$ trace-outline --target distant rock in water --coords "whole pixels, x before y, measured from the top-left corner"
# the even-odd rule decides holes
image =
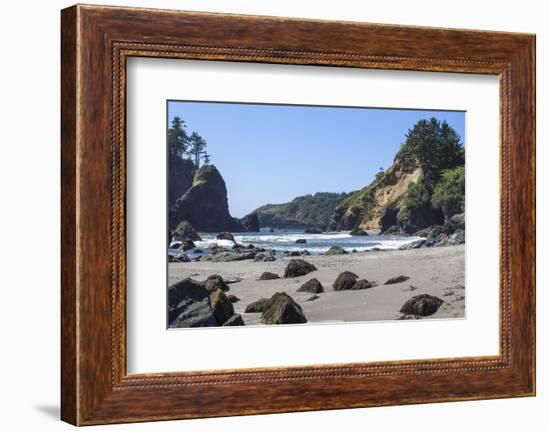
[[[364,230],[360,228],[354,228],[350,233],[350,235],[357,236],[368,236],[368,233]]]
[[[285,269],[284,274],[284,278],[288,278],[302,276],[314,271],[318,269],[315,266],[308,262],[302,259],[291,259]]]
[[[348,253],[345,249],[340,246],[333,246],[329,248],[329,249],[326,253],[325,251],[325,255],[337,255],[348,254]]]
[[[230,215],[228,207],[227,192],[225,183],[221,175],[214,165],[203,165],[195,174],[192,185],[174,204],[170,210],[169,219],[170,228],[174,229],[181,221],[188,221],[196,230],[208,232],[231,231],[242,231],[241,223]]]
[[[297,244],[303,244],[307,243],[307,240],[305,239],[299,238],[301,239],[298,239],[294,242]]]
[[[169,327],[174,328],[199,327],[207,327],[218,326],[211,305],[209,292],[202,284],[189,278],[183,280],[170,286],[168,290],[169,323]]]
[[[410,279],[410,277],[402,275],[401,275],[390,278],[383,284],[388,285],[400,283],[406,281]]]
[[[279,292],[274,294],[269,300],[262,313],[261,320],[263,324],[282,324],[307,323],[307,320],[299,304],[294,301],[289,295],[283,292]]]
[[[235,239],[232,233],[228,232],[223,232],[219,234],[216,237],[217,240],[227,240],[236,243]]]
[[[348,290],[352,290],[352,289],[356,282],[358,278],[357,274],[349,271],[344,271],[336,279],[333,284],[333,289],[336,291]]]
[[[400,312],[406,315],[421,316],[428,316],[432,315],[437,312],[439,308],[444,301],[437,297],[427,294],[423,294],[415,296],[410,299],[401,307]]]
[[[183,241],[187,240],[196,241],[201,241],[201,238],[193,227],[190,223],[186,221],[181,221],[176,227],[173,232],[173,239]]]
[[[312,278],[302,285],[297,291],[300,292],[321,293],[325,291],[324,290],[322,284],[316,278]]]
[[[259,232],[260,230],[260,224],[259,220],[258,215],[256,212],[252,212],[241,219],[240,222],[242,226],[242,231],[247,232]]]

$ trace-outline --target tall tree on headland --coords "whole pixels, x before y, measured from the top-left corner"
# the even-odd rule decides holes
[[[183,158],[188,151],[190,140],[186,130],[186,126],[185,122],[181,118],[177,116],[173,118],[171,126],[168,130],[168,145],[169,157],[171,161],[176,157]]]
[[[194,161],[195,169],[199,169],[201,160],[204,156],[207,143],[205,139],[195,132],[194,131],[189,139],[190,145],[189,152]]]

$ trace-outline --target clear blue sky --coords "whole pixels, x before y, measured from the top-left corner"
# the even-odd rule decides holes
[[[208,141],[207,151],[212,155],[212,161],[224,178],[227,186],[230,212],[233,216],[242,217],[263,204],[287,202],[298,196],[323,191],[334,192],[353,191],[368,185],[381,167],[387,169],[391,164],[407,132],[418,120],[433,117],[447,121],[457,132],[464,143],[465,112],[300,106],[168,101],[168,122],[175,116],[179,116],[186,122],[188,133],[195,131]]]

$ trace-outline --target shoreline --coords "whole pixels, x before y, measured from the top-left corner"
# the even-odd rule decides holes
[[[233,304],[236,313],[241,314],[247,326],[259,324],[261,313],[243,313],[247,305],[261,298],[268,298],[277,292],[284,292],[291,296],[302,308],[309,323],[327,323],[393,320],[403,318],[399,308],[411,297],[422,294],[430,294],[445,301],[435,314],[424,318],[443,319],[465,317],[465,260],[464,245],[454,245],[444,247],[361,252],[339,255],[313,255],[301,257],[316,266],[317,270],[300,277],[258,281],[262,272],[273,272],[281,277],[291,257],[279,257],[273,261],[259,261],[247,260],[228,262],[195,261],[168,264],[168,284],[171,285],[187,277],[200,281],[215,273],[225,278],[241,277],[242,281],[229,284],[229,293],[238,297],[239,301]],[[342,271],[352,271],[361,278],[376,282],[377,286],[362,290],[334,291],[331,285]],[[316,295],[320,298],[307,302],[314,294],[296,291],[301,285],[312,278],[319,279],[325,291]],[[399,275],[410,277],[407,281],[389,285],[383,285],[390,278]]]

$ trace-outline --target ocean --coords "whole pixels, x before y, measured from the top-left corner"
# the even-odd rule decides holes
[[[306,250],[312,255],[322,255],[332,246],[338,245],[350,252],[355,251],[366,251],[375,248],[389,250],[397,249],[401,246],[421,238],[411,236],[381,235],[353,236],[346,232],[340,232],[316,234],[306,234],[301,230],[276,229],[272,232],[262,228],[260,232],[234,233],[234,237],[237,243],[245,245],[252,244],[257,247],[275,250],[277,255],[285,251],[299,251]],[[216,240],[216,233],[208,233],[198,232],[203,241],[194,241],[196,247],[204,250],[204,254],[208,254],[209,246],[215,244],[229,248],[233,246],[233,242],[226,240]],[[306,244],[296,244],[296,239],[306,239]],[[176,251],[170,250],[171,254]]]

